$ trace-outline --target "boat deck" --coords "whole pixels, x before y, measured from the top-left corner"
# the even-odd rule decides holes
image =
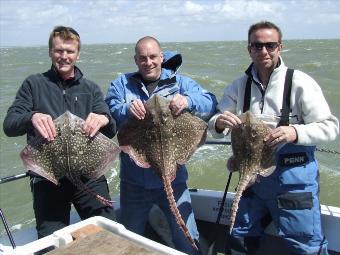
[[[195,222],[197,222],[198,229],[200,233],[200,243],[201,249],[203,254],[215,255],[220,254],[226,254],[226,248],[228,249],[232,248],[233,250],[232,255],[244,255],[245,251],[243,245],[240,240],[231,237],[228,232],[228,228],[224,225],[220,225],[214,224],[212,230],[212,224],[213,223],[199,220]],[[264,235],[261,241],[259,249],[255,255],[291,255],[291,254],[285,245],[282,239],[276,236],[268,235]],[[151,239],[158,242],[165,244],[165,243],[149,225],[146,231],[146,236]],[[328,251],[330,255],[340,255],[339,252],[332,251]],[[210,252],[209,250],[210,245],[215,241],[214,249]]]

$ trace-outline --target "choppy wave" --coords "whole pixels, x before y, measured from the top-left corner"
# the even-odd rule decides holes
[[[206,42],[184,43],[164,43],[163,49],[180,52],[184,58],[180,73],[191,77],[197,81],[206,89],[220,97],[226,85],[236,78],[243,74],[250,63],[245,41],[237,42]],[[336,116],[340,117],[339,61],[340,57],[339,40],[299,40],[285,42],[282,54],[284,62],[290,67],[299,69],[311,75],[322,87],[331,109]],[[47,47],[12,48],[6,47],[0,49],[1,64],[0,73],[0,115],[2,123],[7,110],[14,98],[17,90],[27,76],[34,73],[40,73],[46,71],[50,66]],[[106,92],[110,81],[122,73],[136,71],[136,66],[133,59],[134,51],[134,44],[105,44],[101,45],[83,45],[78,66],[85,71],[85,76],[100,85],[104,93]],[[224,189],[226,174],[226,162],[231,153],[230,146],[221,146],[207,145],[200,147],[187,164],[190,173],[189,182],[191,186],[215,189]],[[0,206],[7,211],[8,220],[13,226],[23,227],[19,224],[27,224],[32,219],[33,215],[28,178],[16,182],[0,185],[1,198],[6,198]],[[340,206],[339,198],[335,193],[340,182],[340,158],[327,155],[317,154],[321,167],[321,194],[323,203],[332,205]],[[13,175],[23,170],[19,154],[25,142],[25,137],[15,138],[9,138],[4,135],[2,128],[0,128],[0,170],[1,176]],[[115,163],[107,175],[110,186],[110,191],[114,194],[119,193],[119,170],[118,163]],[[324,147],[340,148],[340,139],[335,140]],[[23,192],[17,192],[18,188]]]

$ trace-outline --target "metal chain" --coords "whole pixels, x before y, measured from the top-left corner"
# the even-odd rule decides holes
[[[212,141],[214,140],[210,141],[208,139],[205,143],[205,144],[216,145],[231,145],[231,142],[229,141]],[[332,154],[336,154],[340,155],[340,151],[339,153],[338,151],[325,148],[318,148],[317,146],[316,151],[329,153]]]
[[[340,152],[336,151],[337,150],[332,150],[324,148],[316,148],[316,151],[329,153],[334,154],[339,154],[340,156]]]

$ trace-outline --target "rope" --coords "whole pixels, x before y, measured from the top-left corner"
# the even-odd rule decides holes
[[[339,153],[338,151],[325,148],[316,148],[316,151],[329,153],[332,154],[336,154],[340,155],[340,151]]]
[[[208,140],[204,143],[210,145],[231,145],[231,142],[229,141],[217,141],[219,140],[215,141]],[[340,152],[338,151],[325,148],[318,148],[317,146],[316,151],[323,152],[327,153],[340,155]]]

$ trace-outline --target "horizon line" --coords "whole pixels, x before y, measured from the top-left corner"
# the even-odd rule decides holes
[[[229,40],[206,40],[186,41],[160,41],[161,44],[178,43],[195,43],[224,42],[242,42],[247,41],[246,39],[242,40],[235,40],[231,39]],[[130,44],[135,45],[136,42],[101,42],[85,43],[81,42],[82,47],[83,46],[96,45],[113,45],[126,44],[126,45]],[[48,47],[48,43],[45,44],[47,45],[37,44],[17,45],[2,45],[0,41],[0,49],[5,48],[10,48],[31,47]],[[308,41],[317,40],[340,40],[340,38],[293,38],[289,39],[284,39],[283,42],[290,41],[299,41],[304,40]]]

